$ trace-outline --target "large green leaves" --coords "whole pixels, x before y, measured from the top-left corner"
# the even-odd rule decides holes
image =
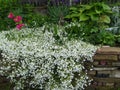
[[[89,16],[82,14],[80,16],[80,21],[85,21],[89,20]]]
[[[64,18],[71,19],[73,21],[87,22],[91,22],[92,21],[98,23],[106,23],[106,24],[110,23],[110,19],[109,14],[113,13],[112,12],[111,9],[107,4],[101,3],[97,2],[99,3],[94,3],[87,5],[83,5],[75,6],[70,8],[70,12],[69,15],[68,15]]]

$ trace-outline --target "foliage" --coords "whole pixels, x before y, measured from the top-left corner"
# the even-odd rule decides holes
[[[69,9],[68,11],[68,6],[60,4],[61,5],[55,6],[56,5],[50,6],[48,6],[48,10],[49,22],[51,23],[52,22],[53,23],[60,24],[64,23],[64,18],[68,13]]]
[[[64,37],[62,35],[62,28],[57,32],[59,36],[64,43],[63,45],[58,45],[53,37],[53,33],[51,32],[53,28],[52,27],[50,28],[49,26],[49,32],[46,27],[47,26],[44,26],[40,28],[31,29],[29,28],[23,29],[19,31],[14,30],[6,31],[2,31],[0,34],[0,47],[2,58],[1,62],[0,63],[0,75],[6,76],[6,77],[10,78],[11,82],[15,84],[14,90],[21,90],[25,88],[30,89],[28,88],[33,88],[47,90],[73,90],[77,89],[81,90],[91,81],[87,79],[89,78],[88,77],[85,72],[83,72],[84,67],[83,64],[84,61],[89,60],[91,61],[95,51],[96,51],[96,47],[87,43],[85,43],[79,40],[74,40],[73,38],[70,42]]]
[[[86,24],[85,27],[86,25],[86,28],[83,26],[78,22],[75,23],[74,21],[73,23],[66,25],[65,28],[66,34],[67,32],[66,36],[70,39],[74,38],[83,40],[83,41],[91,43],[97,45],[95,44],[106,45],[114,45],[115,43],[115,39],[114,35],[110,32],[106,30],[99,30],[98,32],[98,28],[91,26],[94,28],[91,28],[91,31],[89,27],[88,28]]]
[[[70,14],[66,16],[66,18],[71,19],[73,20],[71,21],[89,22],[87,21],[91,22],[95,22],[100,24],[103,23],[110,23],[110,17],[107,15],[112,13],[111,8],[107,5],[103,3],[93,3],[89,5],[80,5],[76,7],[76,6],[70,8]]]
[[[53,5],[57,6],[62,5],[69,5],[70,4],[70,0],[48,0],[48,5],[53,6]]]
[[[71,6],[74,5],[78,4],[82,1],[78,0],[48,0],[48,4],[53,5],[54,5],[58,6],[62,4],[63,5]]]
[[[116,39],[116,43],[120,43],[120,13],[119,6],[114,6],[113,5],[112,10],[114,14],[110,17],[112,18],[111,21],[112,19],[111,26],[110,28],[107,28],[107,30],[113,33]]]
[[[37,27],[42,25],[44,23],[46,19],[43,18],[45,17],[40,14],[35,13],[34,11],[34,7],[28,4],[21,5],[19,2],[19,0],[0,0],[0,30],[9,30],[7,29],[14,28],[15,26],[14,21],[11,20],[7,18],[7,17],[9,13],[9,12],[13,12],[15,15],[19,15],[23,17],[23,23],[27,24],[28,27],[32,27],[36,25]],[[38,24],[33,24],[33,23],[37,23]]]
[[[9,12],[13,10],[13,8],[15,8],[17,5],[16,1],[18,0],[0,0],[0,30],[7,29],[9,29],[11,27],[15,27],[14,21],[8,19],[7,16]],[[14,6],[15,7],[13,7],[13,6]]]
[[[119,0],[81,0],[81,3],[84,4],[94,3],[99,2],[103,2],[107,4],[114,4],[119,3]]]
[[[71,21],[81,23],[78,25],[77,23],[75,26],[75,24],[66,29],[67,30],[70,37],[71,39],[71,37],[75,37],[82,38],[83,41],[85,41],[89,42],[93,44],[99,44],[106,45],[106,44],[110,45],[114,45],[115,41],[115,39],[113,35],[109,32],[105,30],[108,26],[109,28],[110,20],[111,22],[110,15],[112,15],[113,14],[111,8],[106,4],[102,2],[102,3],[96,2],[98,3],[94,3],[87,5],[82,5],[74,6],[70,8],[70,12],[66,17],[66,19],[71,20]]]
[[[35,13],[30,13],[23,18],[25,18],[24,22],[26,22],[27,26],[30,28],[43,26],[44,24],[45,23],[46,23],[48,19],[47,15],[43,15],[39,13],[37,13],[33,12]]]

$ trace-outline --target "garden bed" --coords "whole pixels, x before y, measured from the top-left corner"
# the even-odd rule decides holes
[[[33,29],[26,28],[19,31],[15,29],[9,31],[5,31],[1,32],[0,36],[1,40],[0,47],[2,58],[0,64],[1,64],[0,68],[1,70],[0,74],[3,76],[7,76],[7,77],[10,81],[12,83],[15,85],[14,89],[17,90],[25,89],[26,87],[28,88],[41,89],[48,89],[52,90],[59,89],[64,89],[73,90],[74,88],[79,89],[77,88],[83,89],[90,81],[86,73],[84,72],[83,71],[84,67],[83,65],[84,61],[89,60],[87,61],[92,61],[92,57],[97,47],[94,46],[90,44],[84,42],[80,40],[76,40],[74,39],[69,41],[66,37],[62,36],[61,31],[58,32],[60,36],[60,39],[62,43],[57,43],[50,29],[54,29],[50,27],[49,32],[47,29],[46,31],[46,26],[44,26],[40,28],[31,28]]]

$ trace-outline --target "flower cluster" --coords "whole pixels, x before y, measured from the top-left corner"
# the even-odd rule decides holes
[[[45,90],[83,90],[85,85],[87,85],[88,77],[83,71],[84,68],[83,63],[86,60],[92,60],[92,57],[97,48],[94,46],[87,43],[85,43],[79,40],[74,40],[68,41],[65,37],[61,36],[63,34],[60,34],[62,29],[58,30],[61,40],[65,40],[63,45],[56,44],[56,42],[53,36],[52,30],[45,30],[47,26],[43,26],[43,27],[32,29],[24,28],[28,30],[20,30],[20,32],[19,32],[12,30],[8,31],[4,31],[0,33],[0,47],[2,58],[1,62],[0,63],[0,75],[6,76],[10,78],[11,82],[15,84],[14,90],[21,90],[27,87],[27,89],[32,88],[40,89]],[[50,27],[48,28],[52,29],[54,28]]]
[[[22,23],[22,17],[20,16],[15,16],[11,11],[8,16],[8,18],[13,19],[16,24],[16,28],[19,30],[25,25]]]

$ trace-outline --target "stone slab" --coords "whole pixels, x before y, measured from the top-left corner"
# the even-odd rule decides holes
[[[111,72],[110,77],[120,78],[120,70],[115,70]]]
[[[100,72],[100,70],[96,73],[99,74],[110,74],[113,73],[109,70],[101,70]]]
[[[93,62],[93,66],[96,67],[120,67],[120,61],[106,61],[105,59],[106,64],[104,65],[105,64],[100,64],[100,63],[102,60],[101,61],[97,60]]]
[[[120,83],[120,78],[100,78],[95,77],[93,78],[94,80],[95,81],[101,82],[110,83],[110,82],[113,83],[111,82]]]
[[[101,71],[101,70],[103,71],[106,70],[104,71],[108,70],[112,71],[113,70],[117,70],[119,68],[115,67],[94,67],[93,70]]]
[[[119,54],[120,56],[120,48],[116,47],[103,47],[99,48],[96,52],[96,54]]]
[[[114,62],[113,61],[112,66],[115,66],[120,67],[120,62]]]
[[[113,55],[101,54],[95,54],[93,57],[94,60],[105,60],[118,61],[118,55]]]

